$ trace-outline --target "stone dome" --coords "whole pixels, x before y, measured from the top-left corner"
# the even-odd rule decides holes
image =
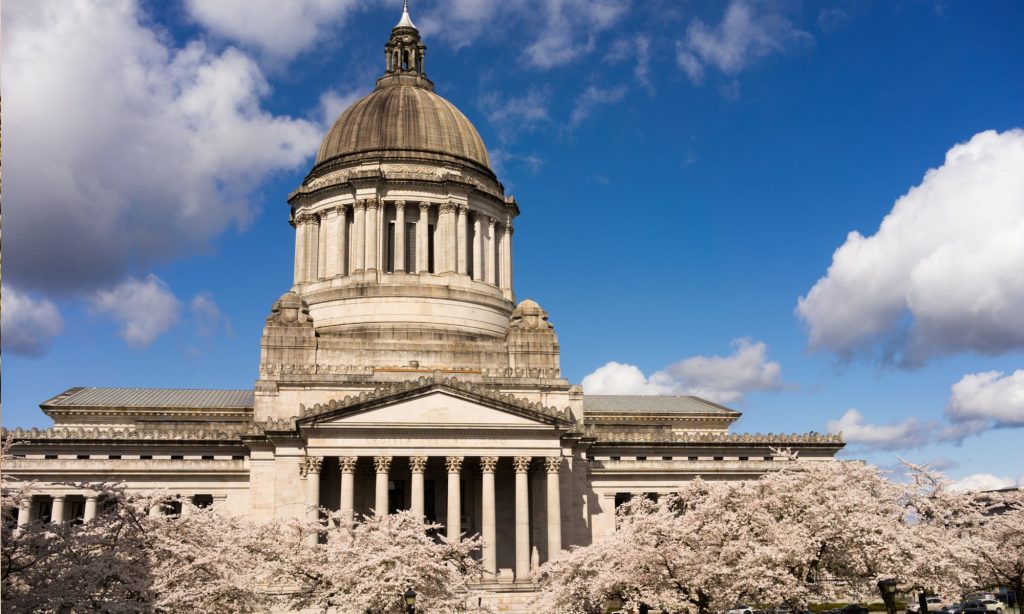
[[[490,173],[489,160],[485,145],[472,123],[451,103],[435,93],[432,84],[422,75],[395,75],[382,76],[374,91],[344,111],[327,134],[317,155],[315,166],[330,162],[354,161],[365,158],[395,157],[404,158],[414,157],[446,160],[454,157],[456,161],[475,163]]]

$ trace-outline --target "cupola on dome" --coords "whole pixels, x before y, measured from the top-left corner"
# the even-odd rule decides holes
[[[424,73],[424,57],[426,48],[406,11],[392,31],[391,38],[385,46],[386,70],[373,91],[343,112],[326,135],[318,153],[314,168],[330,163],[341,163],[372,158],[420,158],[457,161],[482,167],[490,172],[489,159],[484,143],[472,123],[451,103],[435,93],[433,84]]]

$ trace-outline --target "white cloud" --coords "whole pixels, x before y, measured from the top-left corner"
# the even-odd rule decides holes
[[[951,489],[961,491],[985,491],[1016,487],[1019,486],[1024,487],[1024,475],[1016,478],[1010,477],[1002,477],[991,474],[973,474],[954,481],[950,486]]]
[[[810,34],[797,28],[791,21],[782,15],[768,12],[760,12],[746,0],[731,0],[718,26],[709,26],[699,19],[694,19],[687,29],[685,38],[677,43],[676,54],[677,63],[697,85],[701,83],[708,67],[716,68],[727,75],[736,75],[756,60],[777,53],[784,53],[800,45],[810,43],[813,39]]]
[[[356,86],[343,93],[336,90],[327,90],[320,96],[321,118],[325,129],[329,128],[340,116],[345,111],[353,104],[369,93],[369,89],[361,86]]]
[[[779,390],[782,386],[780,365],[776,362],[767,360],[767,347],[763,342],[754,343],[747,339],[737,339],[732,342],[734,352],[727,356],[691,357],[672,364],[646,377],[640,369],[633,365],[610,362],[590,373],[582,381],[583,389],[590,394],[609,394],[694,395],[717,403],[733,403],[741,401],[744,395],[750,392]]]
[[[290,0],[286,2],[275,0],[187,0],[186,7],[191,17],[206,29],[229,40],[253,47],[268,55],[287,60],[309,49],[330,33],[337,36],[339,27],[351,13],[361,5],[357,0]]]
[[[142,24],[148,19],[134,2],[92,2],[88,0],[41,0],[4,6],[4,181],[6,272],[22,287],[67,292],[104,288],[152,262],[204,248],[230,225],[244,226],[255,214],[248,195],[274,171],[304,166],[319,143],[322,130],[312,122],[268,113],[259,104],[270,89],[256,62],[233,48],[215,54],[198,41],[181,48],[169,47],[164,37]]]
[[[529,66],[542,69],[549,69],[575,62],[582,62],[596,49],[598,36],[616,24],[626,13],[629,3],[625,0],[530,0],[519,2],[495,2],[491,0],[457,0],[453,2],[439,3],[419,16],[413,15],[424,37],[435,36],[456,48],[460,48],[485,35],[492,37],[503,32],[513,33],[515,44],[523,48],[522,59]]]
[[[0,336],[4,350],[16,354],[35,357],[42,356],[48,351],[51,340],[63,331],[64,322],[55,304],[45,299],[34,299],[7,284],[3,290],[0,311]]]
[[[204,292],[195,296],[190,303],[190,308],[197,333],[201,336],[208,337],[224,332],[230,333],[231,329],[230,321],[224,316],[219,306],[211,293]]]
[[[501,97],[496,93],[490,92],[482,96],[479,101],[479,105],[488,119],[496,128],[502,140],[509,140],[519,132],[531,130],[550,120],[548,106],[550,95],[550,91],[546,89],[530,88],[524,95]]]
[[[853,230],[834,254],[830,269],[799,302],[796,311],[808,324],[811,349],[825,348],[846,356],[872,352],[908,366],[917,366],[936,356],[968,351],[994,355],[1024,347],[1024,218],[1024,131],[1017,129],[1001,133],[987,130],[948,150],[943,166],[928,171],[921,183],[899,198],[874,235],[866,237]]]
[[[616,88],[606,89],[591,85],[577,98],[574,108],[569,117],[569,124],[570,128],[578,127],[592,112],[596,106],[606,104],[612,104],[620,101],[625,97],[627,90],[624,86]]]
[[[951,396],[946,410],[949,417],[953,422],[976,421],[991,422],[998,426],[1024,426],[1024,370],[1017,370],[1009,375],[996,371],[967,374],[951,387]]]
[[[923,423],[914,417],[909,417],[899,423],[886,425],[866,423],[863,415],[856,409],[850,408],[837,420],[828,420],[826,427],[829,433],[842,433],[845,442],[855,444],[867,450],[902,450],[923,447],[930,443],[936,428],[935,423]]]
[[[635,59],[633,74],[639,84],[651,94],[655,91],[650,79],[651,63],[651,38],[646,35],[638,35],[632,38],[616,40],[605,57],[606,61],[615,64],[631,59]]]
[[[178,322],[181,304],[164,282],[154,275],[149,275],[144,281],[132,278],[127,279],[112,289],[98,291],[90,299],[91,310],[95,313],[108,316],[120,325],[119,333],[129,346],[137,348],[148,346],[162,334]]]

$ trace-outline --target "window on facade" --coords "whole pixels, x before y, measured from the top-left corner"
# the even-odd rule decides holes
[[[673,457],[671,456],[663,456],[662,459],[664,461],[669,461],[673,460]]]
[[[633,497],[632,493],[624,492],[620,492],[615,494],[614,501],[614,505],[616,510],[621,506],[630,501]]]
[[[435,225],[431,224],[428,225],[427,244],[428,272],[432,274],[436,272],[435,269]]]
[[[87,460],[91,457],[90,456],[89,454],[80,454],[76,455],[77,460]]]
[[[739,459],[739,461],[748,461],[749,459],[749,457],[745,456],[740,456]]]
[[[183,460],[183,455],[171,455],[171,460]]]
[[[205,508],[209,507],[213,505],[213,496],[209,494],[200,494],[194,496],[192,500],[194,505],[198,508]]]
[[[68,501],[70,522],[77,525],[80,525],[84,523],[85,501],[76,499]]]
[[[122,458],[120,454],[112,454],[107,457],[111,460],[119,460]]]
[[[766,461],[773,461],[775,457],[771,456],[766,456],[762,458]]]
[[[410,273],[416,272],[416,223],[406,223],[405,236],[405,257],[404,261],[405,267],[405,272]]]
[[[689,459],[687,460],[692,461],[697,461],[698,459],[698,457],[696,456],[691,456],[687,458]]]
[[[178,518],[181,516],[182,504],[181,500],[176,500],[172,501],[167,501],[161,505],[161,510],[164,515],[174,518]]]
[[[720,456],[716,456],[712,458],[716,461],[720,461],[724,460],[724,457]]]
[[[214,455],[203,455],[202,458],[202,460],[214,460]]]
[[[141,454],[140,456],[140,460],[149,460],[153,458],[154,457],[150,454]]]
[[[59,456],[55,454],[45,454],[43,459],[50,460],[56,460]]]
[[[244,455],[233,455],[232,458],[232,460],[244,460]]]
[[[613,461],[617,461],[621,460],[621,457],[619,456],[610,456],[610,460]]]
[[[37,517],[41,523],[50,523],[52,516],[52,501],[42,500],[38,502],[37,512],[38,510]]]
[[[638,461],[646,461],[648,457],[644,456],[637,456],[636,459]]]
[[[395,247],[395,222],[388,222],[386,233],[385,258],[386,258],[385,267],[385,271],[388,273],[394,273]]]

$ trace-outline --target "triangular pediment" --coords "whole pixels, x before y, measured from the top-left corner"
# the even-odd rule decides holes
[[[359,395],[303,409],[298,421],[299,426],[335,427],[378,427],[385,426],[408,427],[481,428],[563,428],[571,424],[569,411],[544,406],[476,384],[435,377],[400,383]]]

